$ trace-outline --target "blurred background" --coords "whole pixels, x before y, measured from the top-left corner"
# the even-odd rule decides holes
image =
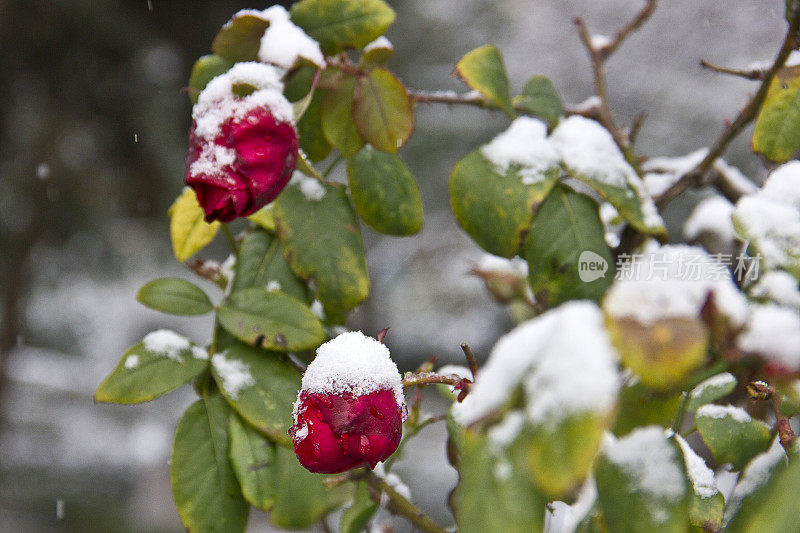
[[[207,52],[218,29],[237,9],[268,7],[263,1],[206,0],[0,0],[0,532],[59,531],[171,532],[182,530],[170,494],[167,463],[174,424],[192,399],[188,389],[135,408],[92,404],[92,391],[126,349],[154,328],[169,327],[203,343],[211,330],[209,319],[177,319],[151,311],[135,302],[135,293],[146,280],[167,275],[193,278],[171,255],[166,210],[181,189],[190,107],[184,88],[193,60]],[[484,358],[496,338],[510,327],[510,320],[467,272],[483,255],[458,229],[448,207],[447,182],[452,164],[508,126],[506,117],[481,110],[419,105],[415,135],[401,153],[421,184],[427,223],[421,235],[404,239],[383,237],[364,227],[373,291],[353,316],[349,327],[370,333],[391,325],[388,343],[402,371],[436,355],[439,363],[460,362],[459,344],[465,340]],[[623,45],[608,65],[610,103],[620,122],[628,125],[642,109],[649,113],[638,136],[637,151],[649,155],[682,155],[710,143],[756,88],[752,82],[700,70],[699,58],[738,68],[772,58],[784,34],[783,0],[672,0],[662,3],[650,22]],[[399,15],[387,34],[397,50],[390,66],[410,88],[462,89],[450,75],[456,61],[466,52],[488,42],[501,48],[515,93],[535,73],[549,76],[567,103],[576,104],[593,94],[589,66],[570,19],[581,14],[594,34],[613,34],[641,5],[641,0],[389,0]],[[396,468],[422,507],[446,524],[449,519],[443,502],[456,477],[445,461],[443,427],[427,428]],[[757,183],[763,180],[764,168],[749,150],[749,130],[730,149],[726,158]],[[680,238],[680,224],[699,195],[672,205],[667,215],[673,238]],[[269,531],[264,515],[252,513],[251,531]],[[225,258],[222,244],[203,255]],[[429,411],[443,411],[444,404],[433,399]]]

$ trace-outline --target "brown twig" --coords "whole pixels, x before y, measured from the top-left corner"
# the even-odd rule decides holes
[[[428,384],[445,384],[454,386],[463,381],[464,379],[454,374],[450,375],[440,375],[433,372],[416,373],[406,372],[402,380],[403,387],[430,385]]]
[[[470,371],[473,378],[473,382],[475,382],[477,378],[478,369],[478,365],[475,357],[469,345],[465,342],[461,344],[461,348],[464,353],[466,360],[467,358],[468,367]]]
[[[800,25],[800,3],[796,0],[790,10],[788,28],[782,45],[772,65],[766,72],[756,93],[742,109],[734,121],[729,124],[722,132],[715,143],[706,156],[697,166],[679,179],[662,194],[656,201],[657,207],[662,208],[685,191],[692,187],[706,185],[708,181],[708,175],[713,166],[714,161],[723,154],[732,140],[751,122],[755,119],[763,104],[770,86],[777,73],[784,65],[789,55],[800,43],[798,36],[798,29]]]
[[[754,400],[771,400],[772,407],[776,418],[776,425],[780,443],[788,454],[790,453],[792,445],[795,439],[795,435],[788,418],[782,414],[781,407],[781,395],[775,391],[773,387],[763,381],[755,381],[747,384],[747,390],[750,396]]]
[[[630,136],[621,128],[617,125],[608,105],[607,89],[604,68],[605,62],[629,35],[640,27],[654,12],[657,4],[656,0],[647,0],[644,6],[627,25],[617,32],[614,38],[608,43],[601,46],[595,46],[592,42],[592,38],[586,25],[582,18],[576,17],[573,21],[576,27],[580,38],[590,57],[596,94],[601,101],[597,113],[597,120],[608,130],[627,161],[636,171],[640,176],[642,173],[639,160],[632,148]]]
[[[637,30],[643,24],[648,20],[655,10],[657,4],[656,0],[647,0],[645,4],[642,8],[636,15],[627,25],[617,32],[613,40],[609,43],[601,48],[602,53],[607,57],[612,54],[629,35]]]
[[[371,497],[375,502],[381,505],[385,504],[386,508],[394,514],[401,515],[409,519],[416,528],[428,533],[445,533],[448,531],[440,526],[424,513],[415,505],[399,493],[382,478],[370,470],[364,469],[361,474],[362,478],[366,481]]]
[[[704,68],[720,73],[732,75],[752,80],[763,80],[766,73],[766,69],[738,69],[720,66],[713,64],[703,59],[700,60],[700,65]]]

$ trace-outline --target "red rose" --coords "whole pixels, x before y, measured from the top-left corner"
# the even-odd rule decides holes
[[[311,472],[334,473],[364,466],[374,467],[393,453],[400,442],[405,411],[400,375],[395,364],[391,361],[388,350],[383,344],[358,332],[347,332],[322,345],[317,351],[317,356],[307,369],[303,379],[303,386],[295,403],[293,424],[289,432],[293,439],[294,450],[301,464]]]
[[[290,433],[293,438],[295,452],[301,464],[310,471],[322,473],[335,473],[367,465],[373,468],[396,450],[402,436],[402,412],[397,403],[393,391],[382,390],[357,397],[349,393],[334,394],[301,392],[298,408],[299,413]]]
[[[207,222],[215,220],[226,222],[251,214],[273,200],[288,183],[296,166],[299,144],[296,130],[291,121],[291,107],[282,95],[280,82],[272,67],[251,63],[239,63],[227,73],[212,80],[203,92],[193,110],[194,119],[190,133],[190,146],[186,161],[186,183],[195,190]],[[238,83],[245,83],[258,89],[246,97],[236,96],[231,88]]]

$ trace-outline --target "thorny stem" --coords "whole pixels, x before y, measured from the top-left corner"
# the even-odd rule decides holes
[[[628,36],[637,29],[652,15],[656,7],[656,0],[647,0],[644,6],[625,27],[618,31],[612,41],[602,46],[595,46],[592,42],[592,38],[582,18],[576,17],[573,21],[577,29],[582,42],[589,55],[594,79],[595,91],[600,101],[597,119],[610,133],[629,164],[636,170],[637,174],[642,175],[640,163],[632,147],[630,136],[617,125],[608,105],[607,90],[604,69],[605,62]]]
[[[225,237],[234,255],[238,257],[238,248],[234,237],[230,229],[227,224],[223,223],[222,226]]]
[[[429,533],[447,533],[447,530],[441,527],[411,502],[400,494],[383,479],[370,470],[363,469],[362,475],[368,486],[371,498],[380,505],[386,504],[385,506],[390,512],[404,516],[409,519],[414,526],[423,531]]]
[[[752,80],[763,80],[765,75],[765,69],[738,69],[715,65],[701,58],[700,63],[702,67],[719,73],[728,74]]]
[[[789,24],[783,43],[771,67],[765,72],[760,85],[756,93],[739,113],[735,120],[724,129],[717,140],[704,159],[692,170],[683,176],[665,191],[656,203],[658,207],[662,208],[689,188],[707,184],[709,171],[713,166],[714,161],[723,154],[732,140],[751,122],[755,119],[765,99],[769,88],[778,71],[782,68],[789,55],[800,43],[798,36],[798,29],[800,25],[800,4],[796,0],[790,10]]]

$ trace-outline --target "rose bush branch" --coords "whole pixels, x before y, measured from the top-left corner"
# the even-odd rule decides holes
[[[787,30],[781,47],[769,69],[765,72],[756,93],[741,110],[737,116],[722,132],[704,159],[693,169],[684,175],[664,192],[656,201],[658,207],[662,208],[688,189],[709,184],[710,170],[718,157],[722,156],[730,143],[747,125],[755,119],[765,100],[770,86],[777,73],[784,65],[789,55],[800,43],[800,3],[795,1],[789,9]]]
[[[370,490],[370,496],[374,501],[380,505],[385,505],[388,510],[394,514],[405,516],[415,526],[419,529],[427,533],[447,533],[447,530],[439,525],[416,506],[397,491],[382,478],[370,470],[363,469],[361,473]]]
[[[763,80],[767,71],[761,68],[747,69],[739,69],[715,65],[701,58],[700,63],[702,67],[713,71],[719,73],[727,74],[751,80]]]
[[[595,44],[583,19],[578,16],[573,20],[582,42],[588,53],[590,58],[596,94],[600,101],[597,112],[597,119],[609,132],[630,165],[641,175],[640,161],[633,150],[630,135],[617,125],[608,105],[607,87],[604,69],[604,64],[622,43],[625,39],[645,23],[655,10],[657,4],[656,0],[648,0],[643,7],[626,26],[619,30],[610,42],[599,45]]]

